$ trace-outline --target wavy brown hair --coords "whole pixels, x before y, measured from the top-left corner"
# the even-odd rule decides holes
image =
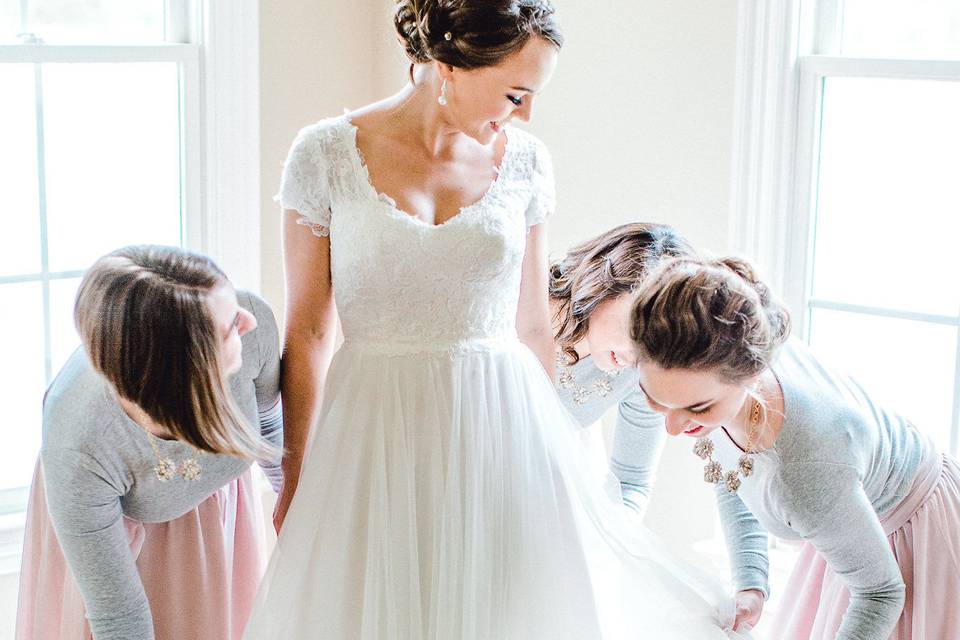
[[[560,49],[563,43],[563,35],[556,17],[553,3],[549,0],[398,0],[394,15],[394,24],[400,41],[408,57],[413,64],[435,61],[463,69],[473,69],[498,65],[506,58],[520,50],[531,37],[541,37]]]
[[[760,374],[771,364],[777,350],[791,334],[789,313],[757,276],[752,266],[743,259],[728,257],[710,260],[691,258],[679,258],[663,262],[640,286],[631,316],[631,337],[637,349],[640,360],[650,362],[664,369],[711,370],[727,382],[738,383]]]
[[[119,396],[138,405],[152,420],[169,430],[174,437],[204,451],[252,459],[273,457],[276,451],[251,430],[234,401],[221,372],[222,338],[211,317],[207,297],[213,289],[230,283],[221,269],[208,257],[173,247],[142,245],[124,247],[100,258],[84,275],[77,294],[74,313],[75,324],[92,365],[113,386]]]
[[[555,339],[571,364],[580,360],[573,346],[586,336],[590,316],[600,304],[634,291],[652,268],[664,257],[695,255],[694,249],[677,231],[668,225],[651,223],[630,223],[618,227],[572,248],[564,258],[551,264],[549,278],[549,295],[555,310],[553,322],[555,328]]]

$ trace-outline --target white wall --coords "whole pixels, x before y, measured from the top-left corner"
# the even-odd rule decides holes
[[[627,220],[654,220],[674,224],[698,244],[717,249],[726,248],[727,235],[735,53],[736,3],[732,0],[590,0],[559,0],[566,41],[555,78],[537,104],[533,126],[554,153],[558,184],[558,213],[553,222],[552,238],[557,249]]]
[[[262,243],[262,292],[282,320],[283,296],[279,207],[271,200],[278,187],[283,161],[298,129],[311,123],[373,100],[378,94],[378,47],[371,46],[374,4],[371,0],[286,0],[282,2],[261,2],[260,20],[261,34],[260,39]]]

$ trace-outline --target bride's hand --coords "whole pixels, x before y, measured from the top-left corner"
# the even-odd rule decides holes
[[[748,631],[756,626],[760,619],[764,603],[764,597],[763,593],[757,590],[745,590],[737,593],[735,599],[735,618],[733,628],[734,631]]]
[[[296,483],[289,482],[285,480],[277,497],[273,513],[273,524],[276,532],[279,533],[285,518],[296,489]]]

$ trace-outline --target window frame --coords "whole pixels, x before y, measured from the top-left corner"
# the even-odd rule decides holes
[[[813,250],[820,141],[819,137],[824,82],[827,78],[848,77],[951,81],[960,82],[960,61],[878,58],[832,55],[840,36],[839,23],[843,0],[740,0],[738,8],[738,38],[730,233],[734,250],[754,258],[791,310],[795,332],[806,340],[812,309],[826,309],[954,326],[957,332],[952,413],[950,428],[950,451],[956,456],[960,450],[960,308],[955,316],[927,314],[812,297]]]
[[[173,62],[178,64],[180,79],[181,147],[181,213],[183,221],[182,241],[185,247],[211,255],[239,288],[259,290],[261,281],[260,215],[259,4],[256,0],[166,0],[168,43],[137,45],[47,45],[27,38],[23,44],[0,44],[0,63],[76,63]],[[19,572],[28,487],[0,490],[0,576]],[[45,241],[42,237],[41,272],[0,278],[0,283],[43,282],[44,318],[49,322],[49,284],[52,280],[79,276],[83,271],[54,273],[48,270]],[[48,329],[45,366],[48,382],[52,377]],[[46,231],[44,204],[40,202],[41,230]]]

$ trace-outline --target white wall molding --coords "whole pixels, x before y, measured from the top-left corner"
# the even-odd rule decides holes
[[[0,61],[7,63],[62,63],[159,62],[185,62],[196,58],[196,47],[189,44],[168,44],[127,46],[105,45],[82,45],[15,44],[11,45],[0,45]]]
[[[259,67],[259,0],[203,0],[199,3],[200,19],[199,37],[202,55],[198,73],[203,79],[199,105],[203,134],[201,175],[188,175],[187,179],[202,179],[204,186],[200,207],[204,214],[200,217],[202,228],[187,228],[188,238],[199,239],[200,246],[216,260],[237,286],[260,291],[260,130]]]
[[[734,106],[733,166],[731,192],[730,238],[734,250],[757,262],[775,289],[787,293],[790,252],[786,246],[793,202],[798,110],[800,91],[799,43],[800,42],[800,0],[740,0],[738,7],[737,73]]]
[[[801,58],[800,65],[802,72],[822,76],[839,77],[903,79],[920,80],[937,80],[956,81],[960,80],[960,60],[917,60],[847,57],[823,55],[812,55]]]

